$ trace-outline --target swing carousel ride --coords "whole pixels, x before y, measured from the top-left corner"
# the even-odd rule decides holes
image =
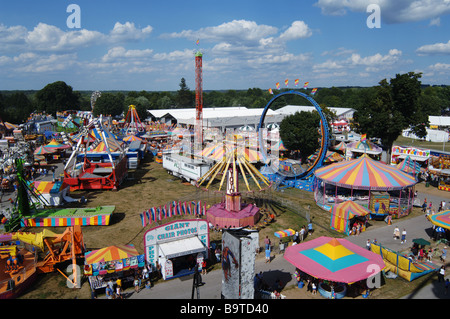
[[[230,134],[228,139],[224,140],[222,145],[223,155],[221,159],[203,176],[197,182],[197,186],[202,187],[205,183],[204,190],[211,190],[213,186],[217,186],[218,180],[220,180],[218,187],[214,192],[221,192],[226,178],[226,185],[225,200],[219,203],[212,205],[207,211],[207,220],[217,228],[253,226],[257,223],[260,217],[260,210],[256,205],[252,204],[242,203],[239,187],[239,180],[242,179],[246,186],[248,192],[254,192],[255,184],[260,192],[271,187],[271,182],[264,176],[249,162],[246,150],[248,150],[237,143],[238,136]]]

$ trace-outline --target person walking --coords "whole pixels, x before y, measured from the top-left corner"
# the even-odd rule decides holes
[[[122,290],[122,289],[121,285],[117,285],[116,288],[116,299],[123,299]]]
[[[366,249],[370,251],[371,251],[371,244],[370,239],[367,239],[366,245]]]
[[[406,242],[406,236],[407,234],[406,229],[403,229],[401,237],[401,244],[402,244]]]
[[[400,231],[397,225],[394,230],[393,235],[394,240],[400,239]]]
[[[138,293],[139,293],[140,287],[140,285],[139,280],[137,276],[135,276],[134,283],[135,292]]]
[[[110,287],[112,286],[107,285],[107,286],[105,290],[105,294],[106,292],[107,299],[114,299],[114,292],[113,288]]]
[[[206,259],[203,259],[202,264],[202,274],[205,275],[207,274]]]
[[[308,224],[308,235],[311,236],[313,232],[313,225],[311,220]]]
[[[300,242],[303,242],[305,233],[306,231],[304,224],[300,230]]]

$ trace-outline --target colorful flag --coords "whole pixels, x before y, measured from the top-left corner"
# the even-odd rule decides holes
[[[152,220],[150,217],[150,211],[149,210],[145,211],[145,212],[147,219],[148,223],[151,224]]]
[[[158,217],[159,219],[157,220],[162,220],[162,208],[160,205],[158,212]]]
[[[280,83],[278,81],[276,84],[276,88],[279,89],[280,85]]]
[[[361,137],[361,142],[365,142],[366,140],[366,134],[362,134]]]
[[[157,208],[153,207],[150,209],[151,215],[151,217],[152,221],[156,221],[156,209]]]
[[[286,88],[288,86],[289,80],[287,78],[285,81]]]
[[[199,39],[197,39],[196,44],[199,45]]]
[[[186,215],[187,214],[186,203],[185,201],[182,206],[182,210],[184,215]]]
[[[145,227],[145,218],[143,213],[140,214],[140,215],[142,226],[143,227]]]
[[[304,89],[306,89],[309,84],[309,82],[305,82],[304,85]]]
[[[298,86],[299,80],[300,79],[295,79],[295,86]]]
[[[311,92],[312,96],[313,95],[317,92],[317,88],[313,88]]]
[[[270,94],[273,94],[273,91],[270,87],[269,90],[268,90]]]

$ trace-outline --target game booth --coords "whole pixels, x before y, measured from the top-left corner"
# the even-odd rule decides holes
[[[196,264],[203,262],[203,258],[208,258],[209,243],[209,236],[208,221],[199,219],[193,219],[189,220],[179,220],[155,227],[147,231],[144,236],[145,256],[145,260],[155,268],[159,264],[161,268],[161,274],[164,280],[180,277],[193,274]]]
[[[143,268],[145,265],[145,258],[143,254],[139,254],[135,247],[132,245],[115,245],[91,251],[85,253],[84,275],[88,277],[89,282],[92,289],[99,289],[106,288],[108,280],[112,280],[114,283],[117,279],[121,279],[123,287],[128,287],[132,285],[136,271]]]

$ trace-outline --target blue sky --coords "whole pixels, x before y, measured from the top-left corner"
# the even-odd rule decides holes
[[[289,87],[293,88],[295,79],[310,83],[310,87],[353,86],[374,86],[382,79],[395,77],[396,73],[423,72],[422,84],[450,84],[450,0],[313,0],[309,1],[289,0],[271,1],[261,0],[219,1],[209,0],[187,1],[93,1],[77,0],[65,1],[43,0],[35,1],[22,0],[18,1],[2,1],[0,13],[0,90],[40,89],[49,83],[60,80],[64,81],[76,90],[177,90],[182,76],[191,90],[195,88],[194,52],[199,49],[203,52],[203,90],[263,88],[275,88],[275,83],[289,79]],[[80,7],[81,28],[70,28],[66,22],[73,12],[66,9],[71,3]],[[369,4],[376,4],[380,9],[380,28],[369,28],[366,21],[373,11],[367,12]]]

